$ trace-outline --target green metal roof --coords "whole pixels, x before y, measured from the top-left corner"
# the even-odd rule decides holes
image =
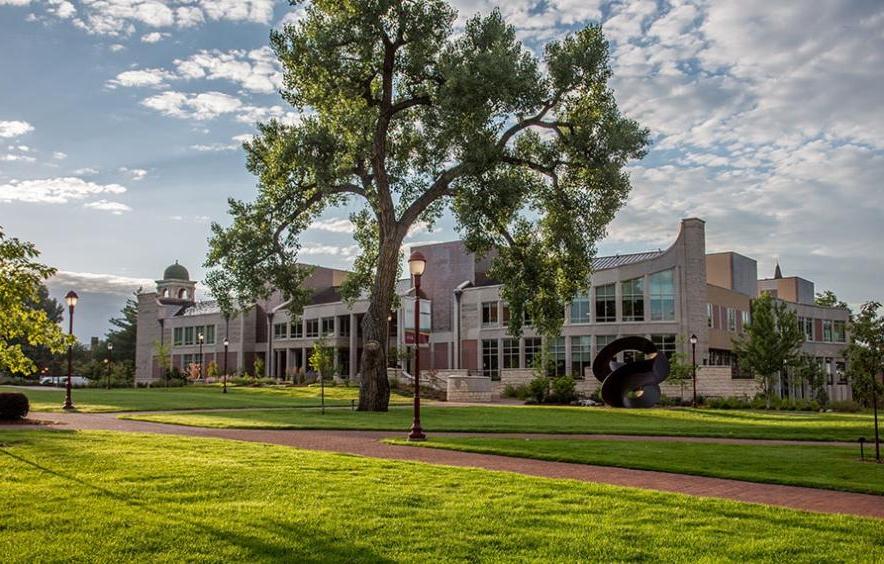
[[[189,281],[190,279],[187,269],[181,265],[177,261],[165,269],[163,277],[163,280],[176,280]]]

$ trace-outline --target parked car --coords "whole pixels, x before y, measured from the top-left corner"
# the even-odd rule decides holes
[[[50,386],[66,386],[67,376],[45,376],[40,378],[39,385]],[[88,385],[88,379],[81,376],[71,376],[71,385],[74,387],[80,387]]]

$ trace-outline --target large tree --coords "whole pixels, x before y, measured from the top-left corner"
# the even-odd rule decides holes
[[[315,0],[306,6],[303,19],[271,34],[271,42],[284,70],[283,97],[301,112],[302,119],[292,126],[275,121],[259,125],[260,134],[246,145],[248,169],[258,177],[258,197],[251,203],[230,200],[231,227],[213,224],[207,283],[223,303],[249,303],[268,295],[270,286],[279,287],[297,314],[308,294],[300,285],[310,270],[297,263],[300,235],[317,216],[329,208],[354,203],[363,207],[350,215],[361,251],[342,291],[348,300],[367,290],[371,303],[363,321],[364,347],[359,409],[386,410],[389,397],[385,343],[405,236],[416,222],[432,223],[449,207],[468,248],[480,254],[495,253],[490,275],[507,283],[501,293],[512,313],[510,329],[517,336],[526,314],[543,333],[553,334],[561,327],[565,302],[587,286],[596,244],[631,190],[625,164],[644,155],[648,132],[620,113],[609,85],[608,46],[598,25],[592,25],[546,45],[540,58],[516,40],[516,32],[497,11],[470,19],[462,30],[453,28],[456,12],[441,0]]]
[[[751,322],[744,327],[745,333],[734,341],[734,347],[739,359],[740,366],[752,371],[762,387],[769,408],[777,376],[787,367],[796,365],[799,358],[800,348],[804,341],[804,335],[798,323],[796,312],[785,303],[772,297],[765,292],[751,303]]]
[[[136,343],[137,319],[137,301],[129,297],[121,311],[121,317],[116,318],[112,318],[108,321],[116,328],[109,331],[106,335],[107,342],[113,344],[113,360],[116,362],[124,362],[130,367],[134,367]]]
[[[0,371],[22,374],[31,374],[37,369],[33,361],[22,347],[44,347],[53,352],[60,352],[73,340],[63,334],[58,322],[55,310],[49,311],[43,308],[44,281],[54,274],[55,270],[36,261],[40,253],[33,244],[13,238],[8,238],[0,227]]]
[[[860,311],[850,325],[849,330],[850,341],[845,351],[845,355],[847,362],[847,374],[851,382],[854,399],[866,405],[871,405],[873,396],[877,398],[879,402],[884,399],[884,387],[881,380],[884,369],[884,317],[879,314],[882,305],[877,302],[867,302],[861,306]]]

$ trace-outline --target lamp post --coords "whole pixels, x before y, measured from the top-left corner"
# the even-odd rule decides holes
[[[228,364],[228,353],[229,341],[226,336],[223,342],[224,352],[224,372],[223,389],[223,393],[227,393]]]
[[[696,351],[696,347],[698,340],[697,336],[695,334],[691,334],[690,340],[692,351],[692,372],[693,388],[692,407],[697,408],[697,374]]]
[[[203,349],[204,335],[200,332],[197,337],[198,337],[199,351],[199,379],[202,380],[203,378]]]
[[[66,391],[63,409],[69,411],[75,409],[71,399],[72,377],[72,344],[69,344],[68,349]],[[78,295],[73,291],[69,291],[65,297],[65,302],[67,303],[69,312],[69,334],[72,336],[74,310],[78,301]]]
[[[106,361],[107,366],[108,364],[108,370],[106,376],[106,386],[108,390],[110,387],[110,369],[112,361],[113,343],[108,341],[107,347],[108,355]]]
[[[420,252],[414,251],[408,260],[410,272],[414,279],[415,296],[414,313],[414,343],[415,347],[414,364],[414,392],[413,423],[407,440],[414,441],[422,441],[426,438],[421,427],[420,418],[420,299],[420,281],[426,265],[426,259]]]

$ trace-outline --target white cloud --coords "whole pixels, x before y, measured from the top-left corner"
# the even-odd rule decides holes
[[[188,79],[229,80],[252,92],[267,93],[275,92],[281,85],[282,75],[274,54],[268,46],[248,51],[242,50],[221,51],[217,50],[203,50],[185,59],[175,59],[178,77]]]
[[[11,202],[15,201],[33,203],[62,204],[104,194],[121,194],[126,192],[126,188],[118,184],[108,184],[104,185],[85,181],[76,177],[61,177],[31,180],[12,180],[4,184],[0,184],[0,202]]]
[[[153,68],[148,69],[130,70],[119,73],[114,79],[108,81],[106,85],[110,88],[123,87],[146,87],[161,88],[166,86],[166,81],[175,77],[163,69]]]
[[[115,215],[120,215],[124,212],[127,212],[132,210],[131,206],[118,202],[110,201],[102,199],[97,201],[85,203],[82,207],[104,211],[108,211]]]
[[[71,2],[64,0],[49,0],[49,4],[51,5],[50,12],[62,19],[66,19],[70,18],[76,14],[76,8]]]
[[[56,151],[52,154],[53,159],[60,160],[66,159],[68,155],[65,153],[60,151]]]
[[[80,168],[73,171],[74,174],[78,176],[87,176],[99,174],[99,170],[91,167],[83,167],[85,168]]]
[[[156,281],[146,278],[138,278],[106,274],[83,272],[59,271],[47,281],[47,285],[69,288],[73,287],[85,293],[108,293],[129,296],[140,287],[145,288],[153,288]]]
[[[166,38],[167,38],[171,35],[169,33],[159,32],[152,32],[147,34],[146,34],[141,37],[141,42],[150,44],[159,42]]]
[[[183,119],[209,120],[224,114],[235,112],[244,106],[238,98],[219,92],[209,92],[197,94],[187,94],[175,91],[168,91],[148,98],[142,101],[142,105],[170,116]]]
[[[4,5],[19,6],[26,6],[30,4],[31,0],[0,0],[0,6]]]
[[[312,256],[322,256],[337,257],[347,261],[353,261],[360,250],[357,245],[339,245],[319,244],[305,243],[298,252],[299,255]]]
[[[335,233],[346,233],[351,234],[355,232],[355,226],[351,223],[349,219],[343,218],[331,218],[327,219],[314,220],[307,228]]]
[[[109,49],[113,52],[119,52],[123,50],[125,50],[125,46],[121,44],[110,44]]]
[[[26,155],[9,153],[8,154],[0,156],[0,161],[15,162],[15,161],[24,162],[35,162],[36,160],[34,157]]]
[[[119,172],[129,176],[131,180],[138,181],[144,179],[146,176],[148,171],[144,169],[136,168],[132,169],[125,167],[119,167]]]
[[[34,130],[33,126],[27,122],[23,121],[14,120],[12,121],[0,121],[0,138],[11,138],[21,136]]]

